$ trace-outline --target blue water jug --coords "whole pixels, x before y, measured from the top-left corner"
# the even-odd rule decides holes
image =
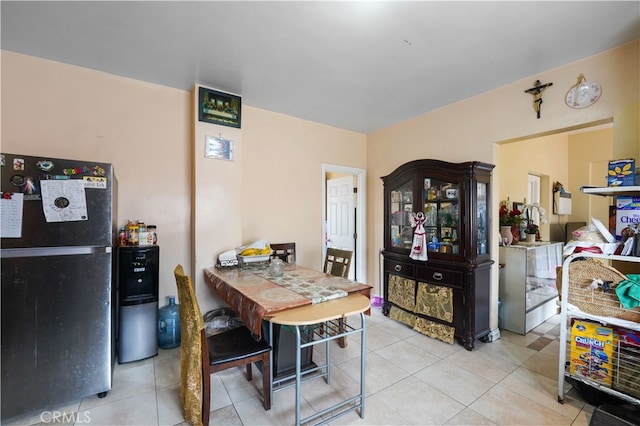
[[[174,348],[180,345],[181,341],[181,333],[179,311],[179,307],[175,302],[175,296],[168,296],[169,301],[168,304],[159,309],[158,316],[158,345],[160,348],[167,349]]]

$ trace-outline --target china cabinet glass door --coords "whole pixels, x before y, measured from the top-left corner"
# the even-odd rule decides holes
[[[443,181],[431,178],[423,178],[423,199],[425,219],[424,227],[426,232],[427,246],[429,252],[437,252],[445,254],[452,254],[457,255],[459,251],[460,217],[460,192],[458,183]]]
[[[488,241],[487,240],[487,183],[477,182],[477,203],[476,214],[477,226],[476,230],[477,236],[477,255],[482,255],[487,254]]]
[[[390,191],[390,236],[391,246],[399,248],[410,249],[412,244],[413,234],[412,222],[413,210],[413,185],[412,181],[408,181],[398,187]]]

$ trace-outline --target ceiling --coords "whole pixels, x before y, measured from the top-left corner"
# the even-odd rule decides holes
[[[4,49],[190,91],[194,83],[242,96],[244,104],[366,134],[384,128],[463,99],[530,77],[532,85],[537,74],[596,54],[640,37],[640,2],[586,1],[483,2],[435,1],[410,2],[218,1],[141,2],[125,1],[15,2],[1,1],[1,45]]]

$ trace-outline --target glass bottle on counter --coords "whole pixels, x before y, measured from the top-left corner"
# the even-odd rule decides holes
[[[138,244],[138,226],[137,222],[129,221],[126,227],[127,245],[133,246],[137,246]]]
[[[148,225],[147,228],[147,232],[151,234],[152,240],[152,244],[155,245],[157,244],[157,227],[154,225]]]
[[[126,231],[124,226],[120,228],[119,235],[119,245],[122,246],[126,246],[127,244],[127,236]]]

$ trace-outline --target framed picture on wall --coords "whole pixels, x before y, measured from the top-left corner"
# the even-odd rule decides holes
[[[241,97],[225,93],[202,87],[199,87],[199,121],[222,125],[239,128],[241,127]]]
[[[528,219],[527,214],[525,211],[525,204],[521,202],[513,202],[512,209],[520,211],[522,216]]]
[[[228,160],[233,160],[234,156],[234,141],[220,138],[212,136],[205,136],[205,152],[204,156],[207,158],[212,158]]]

